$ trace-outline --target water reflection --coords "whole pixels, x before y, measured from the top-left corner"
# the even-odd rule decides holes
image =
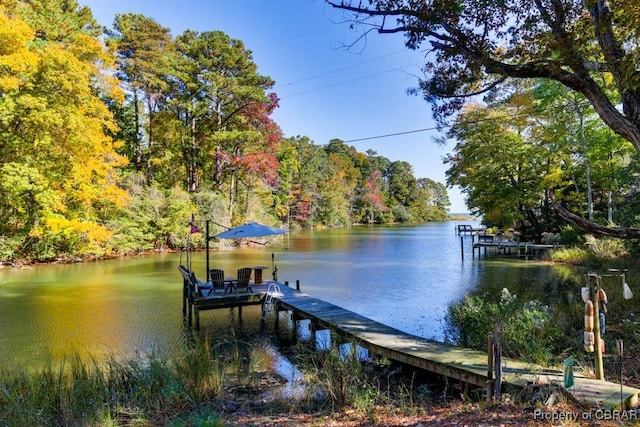
[[[538,262],[494,257],[469,258],[471,238],[463,238],[466,259],[461,259],[460,237],[455,234],[453,222],[412,226],[357,227],[346,229],[301,232],[281,237],[280,246],[245,248],[210,252],[210,265],[233,275],[238,268],[250,265],[269,265],[264,274],[267,278],[276,264],[280,281],[300,282],[302,291],[401,330],[427,338],[442,339],[441,323],[449,303],[469,292],[499,293],[504,286],[520,298],[539,299],[545,303],[564,301],[580,289],[575,272]],[[21,269],[0,269],[0,366],[41,364],[49,359],[57,360],[72,353],[124,357],[155,352],[175,354],[183,351],[192,333],[182,320],[182,279],[176,267],[186,259],[179,253],[69,265],[52,265]],[[256,344],[265,350],[264,356],[266,364],[288,366],[288,362],[276,355],[260,329],[260,308],[244,308],[242,318],[236,310],[226,309],[201,312],[201,334],[225,351],[235,351],[234,345],[240,342],[250,347]],[[202,279],[205,273],[204,251],[191,256],[192,267]]]

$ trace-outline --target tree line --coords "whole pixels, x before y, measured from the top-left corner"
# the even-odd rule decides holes
[[[0,7],[0,198],[0,260],[30,259],[41,260],[100,256],[183,247],[189,220],[214,220],[216,224],[235,225],[251,219],[294,228],[346,226],[356,223],[416,222],[444,220],[450,204],[445,185],[428,178],[416,178],[408,161],[391,161],[369,149],[365,154],[337,139],[318,145],[305,136],[285,137],[270,116],[279,103],[272,78],[259,74],[250,49],[221,31],[186,31],[176,36],[155,20],[139,14],[117,14],[110,29],[96,24],[90,9],[72,0],[7,0]]]

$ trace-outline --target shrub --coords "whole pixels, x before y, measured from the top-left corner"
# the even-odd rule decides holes
[[[553,355],[561,341],[562,335],[560,329],[556,326],[550,309],[536,300],[527,302],[521,302],[505,288],[501,292],[499,302],[486,301],[481,297],[471,295],[467,296],[460,302],[455,302],[449,305],[445,323],[445,340],[454,344],[479,350],[486,350],[487,342],[487,337],[497,325],[504,356],[515,358],[535,363],[547,364],[552,361]]]
[[[587,247],[593,254],[595,256],[601,259],[617,259],[627,257],[629,254],[622,239],[610,238],[605,237],[597,238],[591,235],[587,235],[586,237],[585,243]]]
[[[577,265],[584,265],[590,262],[591,256],[589,252],[585,249],[577,247],[573,247],[571,248],[557,248],[550,251],[550,258],[552,261],[565,263]]]

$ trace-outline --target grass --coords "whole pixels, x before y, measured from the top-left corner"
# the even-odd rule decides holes
[[[200,405],[222,395],[222,370],[206,344],[198,345],[174,363],[155,355],[126,361],[118,361],[112,358],[100,363],[94,359],[81,359],[78,355],[65,360],[56,366],[50,364],[38,371],[27,372],[7,369],[0,371],[0,417],[7,426],[98,425],[159,425],[192,411]]]
[[[111,359],[101,362],[73,357],[55,366],[49,365],[37,371],[0,370],[0,418],[3,426],[157,426],[286,425],[321,425],[326,422],[335,425],[415,425],[421,422],[438,422],[434,414],[453,423],[474,424],[485,418],[491,422],[504,418],[513,422],[527,421],[532,403],[503,402],[496,406],[483,402],[482,389],[473,394],[460,388],[458,384],[443,381],[439,384],[426,381],[416,373],[386,360],[365,358],[349,343],[319,351],[306,349],[302,346],[295,348],[297,366],[303,366],[304,393],[295,397],[274,394],[269,402],[261,402],[256,398],[267,387],[250,374],[242,385],[225,373],[237,371],[239,362],[232,357],[225,360],[206,342],[197,344],[181,358],[172,361],[156,355],[121,361]],[[625,363],[625,374],[638,373],[629,363]],[[634,341],[629,351],[635,352],[638,346]]]
[[[123,360],[109,358],[102,363],[92,358],[71,357],[56,365],[50,364],[39,370],[3,369],[0,373],[0,417],[3,426],[120,426],[124,425],[141,426],[169,425],[174,426],[215,426],[223,424],[229,413],[241,414],[254,413],[266,415],[278,413],[300,414],[307,413],[334,413],[347,409],[373,421],[375,408],[386,407],[393,411],[428,402],[430,390],[425,386],[414,386],[414,377],[405,382],[397,369],[392,372],[387,361],[364,361],[352,350],[335,347],[327,351],[306,350],[301,347],[295,348],[298,362],[304,366],[303,393],[296,397],[274,394],[268,404],[257,398],[269,386],[260,381],[257,374],[236,375],[242,362],[232,355],[226,359],[206,342],[200,342],[178,359],[170,360],[159,355]],[[249,369],[258,369],[260,364],[256,361]]]

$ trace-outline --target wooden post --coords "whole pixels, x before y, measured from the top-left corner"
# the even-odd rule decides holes
[[[313,319],[310,319],[309,327],[311,334],[311,340],[314,350],[318,347],[317,343],[316,326]]]
[[[594,308],[594,366],[596,379],[604,380],[603,362],[602,353],[602,338],[600,334],[599,309],[599,302],[600,276],[589,272],[588,277],[590,281],[590,295]]]
[[[471,238],[472,254],[472,258],[475,257],[475,240],[474,233],[471,233]],[[479,252],[478,253],[479,255]]]
[[[487,400],[492,400],[493,396],[493,386],[492,388],[493,380],[493,366],[494,362],[493,357],[493,343],[492,334],[487,334],[487,351],[488,355],[487,366],[486,396]]]
[[[618,357],[619,365],[620,390],[620,409],[623,410],[625,409],[623,395],[623,380],[622,369],[623,347],[624,349],[623,341],[620,337],[616,341],[616,345]]]
[[[186,317],[187,313],[187,307],[188,291],[187,287],[188,283],[183,277],[183,300],[182,307],[183,317]]]
[[[273,311],[274,309],[274,331],[277,335],[279,331],[279,315],[280,307],[279,302],[277,299],[274,303]]]
[[[299,291],[300,291],[300,280],[296,280],[296,290]]]
[[[206,246],[206,264],[205,269],[206,267],[205,276],[205,281],[208,281],[210,265],[209,264],[210,253],[209,250],[210,230],[209,225],[209,220],[206,220],[206,230],[205,234]],[[190,265],[189,268],[191,268]]]
[[[297,345],[298,339],[298,334],[299,322],[297,319],[297,315],[296,317],[295,312],[292,312],[291,316],[293,329],[292,334],[293,343]]]
[[[496,326],[493,332],[494,363],[495,381],[494,390],[494,394],[496,399],[501,399],[502,377],[501,354],[501,346],[499,341],[498,332],[498,327]]]
[[[461,234],[460,239],[461,256],[461,259],[464,260],[464,250],[463,237]]]

